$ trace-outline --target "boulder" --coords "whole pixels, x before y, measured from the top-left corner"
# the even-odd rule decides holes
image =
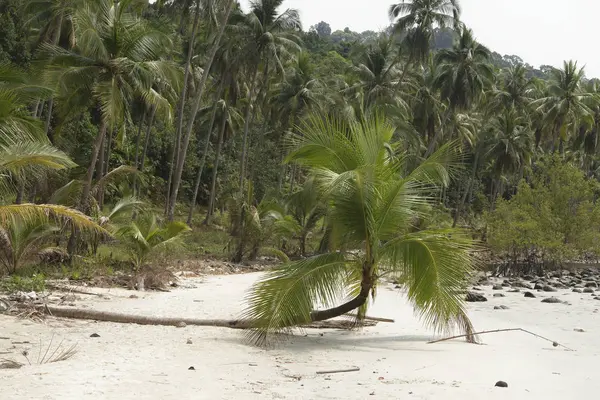
[[[504,305],[500,305],[498,306],[494,306],[494,310],[508,310],[509,308],[509,307]]]
[[[529,298],[535,298],[536,296],[531,292],[528,291],[524,293],[524,297]]]
[[[497,383],[496,381],[495,387],[507,388],[508,386],[508,384],[506,382],[502,381],[498,381]]]
[[[506,296],[502,293],[495,293],[494,292],[493,297],[504,297]]]
[[[598,284],[594,281],[587,281],[589,282],[585,282],[584,287],[587,288],[598,288]]]
[[[578,288],[574,288],[573,287],[572,292],[577,293],[582,293],[582,290]]]
[[[471,292],[467,293],[465,300],[468,302],[486,302],[487,300],[487,298],[479,293],[478,293]]]
[[[557,290],[557,289],[549,285],[544,285],[542,288],[543,291],[546,292],[556,292]]]
[[[559,299],[555,297],[550,297],[542,300],[543,303],[550,303],[554,304],[557,303],[561,303],[563,302]]]
[[[586,287],[583,289],[583,293],[594,293],[594,289],[591,287]]]
[[[495,290],[502,290],[503,288],[504,287],[500,284],[497,284],[493,285],[492,289]]]

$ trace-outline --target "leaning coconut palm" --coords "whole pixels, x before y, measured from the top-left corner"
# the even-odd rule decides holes
[[[428,324],[440,330],[450,329],[457,325],[469,335],[474,331],[465,311],[463,293],[474,264],[472,255],[473,243],[460,230],[418,230],[419,210],[430,201],[431,190],[438,184],[447,184],[450,174],[443,164],[457,148],[446,145],[414,170],[408,172],[404,162],[406,156],[395,151],[396,144],[390,143],[395,129],[380,119],[372,119],[359,124],[314,117],[306,121],[299,132],[291,141],[292,149],[288,159],[308,168],[329,206],[327,217],[330,234],[328,252],[284,265],[270,272],[253,287],[248,297],[249,305],[243,316],[255,322],[251,338],[258,343],[264,343],[270,333],[289,330],[293,326],[333,318],[359,308],[359,319],[365,315],[369,297],[374,297],[384,275],[404,283],[409,298]],[[345,296],[351,299],[338,305]],[[327,307],[323,310],[316,310],[317,306]]]

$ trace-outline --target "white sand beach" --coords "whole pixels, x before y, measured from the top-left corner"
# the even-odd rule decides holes
[[[574,349],[570,351],[521,332],[496,333],[480,336],[485,345],[466,344],[462,339],[427,345],[433,333],[423,327],[400,291],[389,286],[381,288],[370,315],[395,319],[395,323],[383,323],[358,331],[308,330],[306,336],[296,335],[269,350],[255,348],[244,341],[244,332],[225,328],[145,326],[47,318],[45,324],[0,315],[0,357],[26,361],[20,353],[27,349],[33,361],[38,357],[40,339],[46,347],[54,334],[54,343],[64,340],[64,347],[77,342],[78,353],[71,359],[51,364],[25,366],[14,370],[0,370],[0,399],[74,399],[368,399],[561,399],[594,398],[600,391],[599,367],[600,363],[600,302],[590,295],[561,290],[556,294],[536,293],[537,299],[524,298],[523,293],[504,293],[506,297],[492,297],[491,287],[485,287],[483,292],[490,301],[469,304],[469,311],[477,331],[504,328],[525,328]],[[244,292],[259,275],[249,274],[187,279],[182,283],[196,288],[179,288],[169,293],[93,289],[110,297],[78,300],[76,306],[146,315],[203,318],[236,318],[242,309]],[[358,367],[360,371],[318,376],[317,371],[342,369]],[[542,298],[552,295],[571,304],[542,304]],[[508,382],[508,388],[493,387],[498,380]],[[493,310],[495,305],[507,305],[509,310]],[[101,337],[90,338],[94,332]]]

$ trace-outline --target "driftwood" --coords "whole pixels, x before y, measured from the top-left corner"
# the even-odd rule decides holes
[[[570,351],[576,351],[563,345],[557,342],[522,328],[507,328],[505,329],[500,329],[492,330],[477,332],[470,334],[471,335],[477,335],[502,332],[519,331],[529,334],[552,343],[554,347],[560,346]],[[450,340],[465,337],[469,335],[455,335],[457,336],[448,337],[436,340],[430,341],[429,340],[428,344],[432,344]]]
[[[101,321],[117,323],[124,323],[146,325],[151,325],[174,326],[180,327],[188,325],[199,326],[224,327],[234,329],[253,329],[253,322],[249,320],[200,319],[185,318],[144,316],[75,308],[58,307],[49,305],[40,305],[36,307],[38,311],[46,313],[56,317],[75,319],[80,319]],[[376,321],[364,321],[357,325],[355,321],[341,320],[316,321],[302,326],[302,328],[337,329],[349,329],[359,326],[372,326],[376,325]]]
[[[316,373],[320,375],[325,374],[343,373],[348,372],[353,372],[360,371],[360,368],[358,367],[352,367],[354,368],[344,369],[335,370],[323,371],[317,371]]]
[[[368,316],[365,316],[363,317],[365,321],[374,321],[378,322],[395,323],[395,320],[393,319],[384,318]],[[346,316],[348,316],[356,318],[357,316],[357,314],[347,313]]]

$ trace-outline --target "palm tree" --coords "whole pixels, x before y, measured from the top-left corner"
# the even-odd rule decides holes
[[[515,109],[510,109],[493,119],[486,128],[488,137],[488,150],[485,158],[491,160],[493,172],[496,178],[495,188],[491,200],[494,205],[496,194],[502,195],[503,191],[500,177],[506,174],[512,174],[519,173],[519,180],[522,176],[524,167],[530,163],[532,154],[533,142],[533,136],[527,118],[519,115]]]
[[[352,86],[349,90],[362,89],[363,101],[362,109],[365,111],[372,107],[382,108],[385,107],[393,107],[401,110],[403,114],[407,114],[408,107],[401,97],[397,95],[396,89],[399,73],[397,66],[398,60],[393,51],[394,38],[382,34],[376,43],[368,46],[365,51],[360,53],[358,63],[354,66],[353,71],[358,78],[358,83]]]
[[[513,108],[524,112],[528,110],[534,98],[534,78],[527,78],[527,70],[523,64],[519,64],[502,71],[501,76],[500,88],[492,93],[494,98],[491,102],[491,107],[496,108],[500,106],[506,109]]]
[[[55,234],[60,230],[57,226],[53,226],[50,222],[47,216],[39,216],[39,218],[30,218],[26,219],[22,218],[17,215],[13,215],[5,221],[5,224],[0,225],[0,262],[9,274],[15,273],[24,261],[41,251],[49,237]]]
[[[99,132],[95,140],[90,162],[86,173],[81,201],[82,206],[87,203],[97,159],[107,133],[112,137],[113,131],[119,128],[129,116],[128,106],[137,95],[150,105],[158,105],[166,109],[170,107],[167,101],[153,89],[152,84],[159,78],[169,81],[175,81],[179,78],[171,63],[160,59],[165,50],[171,47],[169,37],[151,27],[138,16],[127,11],[134,0],[101,0],[91,5],[87,4],[78,8],[73,17],[76,45],[73,49],[68,50],[52,45],[42,45],[49,61],[46,73],[47,80],[55,85],[58,90],[62,105],[65,110],[73,109],[78,110],[91,101],[101,116]]]
[[[571,136],[575,135],[579,129],[580,125],[584,125],[589,126],[593,125],[594,112],[586,104],[586,99],[593,96],[586,91],[583,85],[584,73],[584,68],[577,68],[577,63],[572,61],[565,61],[562,70],[556,69],[552,71],[551,79],[547,88],[547,95],[536,100],[533,104],[540,112],[544,113],[546,122],[552,127],[552,138],[551,151],[553,152],[557,149],[556,145],[559,140],[561,145]]]
[[[457,31],[460,27],[460,18],[461,8],[458,0],[402,0],[402,2],[390,5],[389,14],[390,18],[394,23],[394,30],[396,34],[404,35],[403,41],[404,47],[408,49],[408,55],[399,84],[401,84],[408,68],[414,62],[425,63],[430,51],[430,44],[433,38],[433,32],[435,27],[443,28],[452,27]]]
[[[184,234],[190,230],[188,226],[181,222],[170,222],[163,226],[158,223],[156,216],[152,213],[144,213],[133,221],[116,229],[115,235],[120,241],[126,245],[127,249],[130,253],[131,259],[136,269],[141,268],[147,260],[149,256],[159,250],[167,249],[180,243]]]
[[[175,145],[178,146],[176,154],[176,164],[173,171],[172,186],[169,195],[167,211],[167,218],[172,221],[174,216],[175,207],[181,182],[181,178],[189,144],[194,125],[195,118],[200,108],[209,74],[214,60],[225,32],[230,15],[236,3],[234,0],[225,0],[225,4],[223,10],[217,33],[212,44],[196,91],[195,99],[193,100],[192,111],[188,118],[186,130],[183,135],[179,134],[182,126],[183,125],[179,124],[177,141],[181,136],[181,142],[178,141]],[[181,105],[180,110],[180,120],[182,117],[183,109]]]
[[[247,85],[246,108],[244,118],[245,122],[244,126],[240,162],[240,169],[239,190],[243,190],[244,184],[249,132],[252,111],[256,112],[253,102],[257,96],[257,77],[261,63],[263,67],[263,74],[268,78],[270,69],[274,67],[276,71],[283,72],[282,57],[288,56],[290,51],[298,52],[300,48],[298,44],[299,40],[297,33],[301,28],[299,13],[293,9],[289,9],[278,16],[278,10],[284,0],[258,0],[251,3],[251,11],[242,18],[236,28],[243,40],[241,56],[247,67]]]
[[[489,64],[490,52],[486,47],[475,41],[471,30],[465,28],[452,49],[442,49],[435,55],[435,62],[437,66],[437,72],[434,84],[440,90],[441,98],[448,103],[444,123],[452,113],[469,110],[484,94],[485,89],[490,85],[493,78],[493,67]],[[429,144],[426,156],[430,155],[434,150],[442,130],[438,130],[435,137]]]
[[[374,296],[383,276],[394,277],[406,286],[409,298],[427,323],[439,329],[447,329],[457,325],[469,334],[474,331],[464,309],[462,293],[473,265],[471,241],[458,230],[418,230],[419,211],[423,205],[428,204],[430,191],[435,185],[448,183],[448,171],[442,163],[456,148],[447,145],[414,170],[408,171],[404,162],[407,157],[394,151],[397,144],[391,143],[394,129],[383,120],[372,119],[359,123],[313,117],[305,122],[301,131],[291,139],[292,150],[287,159],[309,168],[317,186],[329,205],[327,217],[331,232],[328,252],[287,264],[275,269],[253,287],[248,298],[249,304],[244,317],[255,321],[253,339],[262,343],[271,332],[286,330],[300,324],[332,318],[359,308],[359,318],[365,315],[369,297]],[[343,296],[351,296],[351,300],[335,306]],[[316,304],[333,308],[314,310]]]

